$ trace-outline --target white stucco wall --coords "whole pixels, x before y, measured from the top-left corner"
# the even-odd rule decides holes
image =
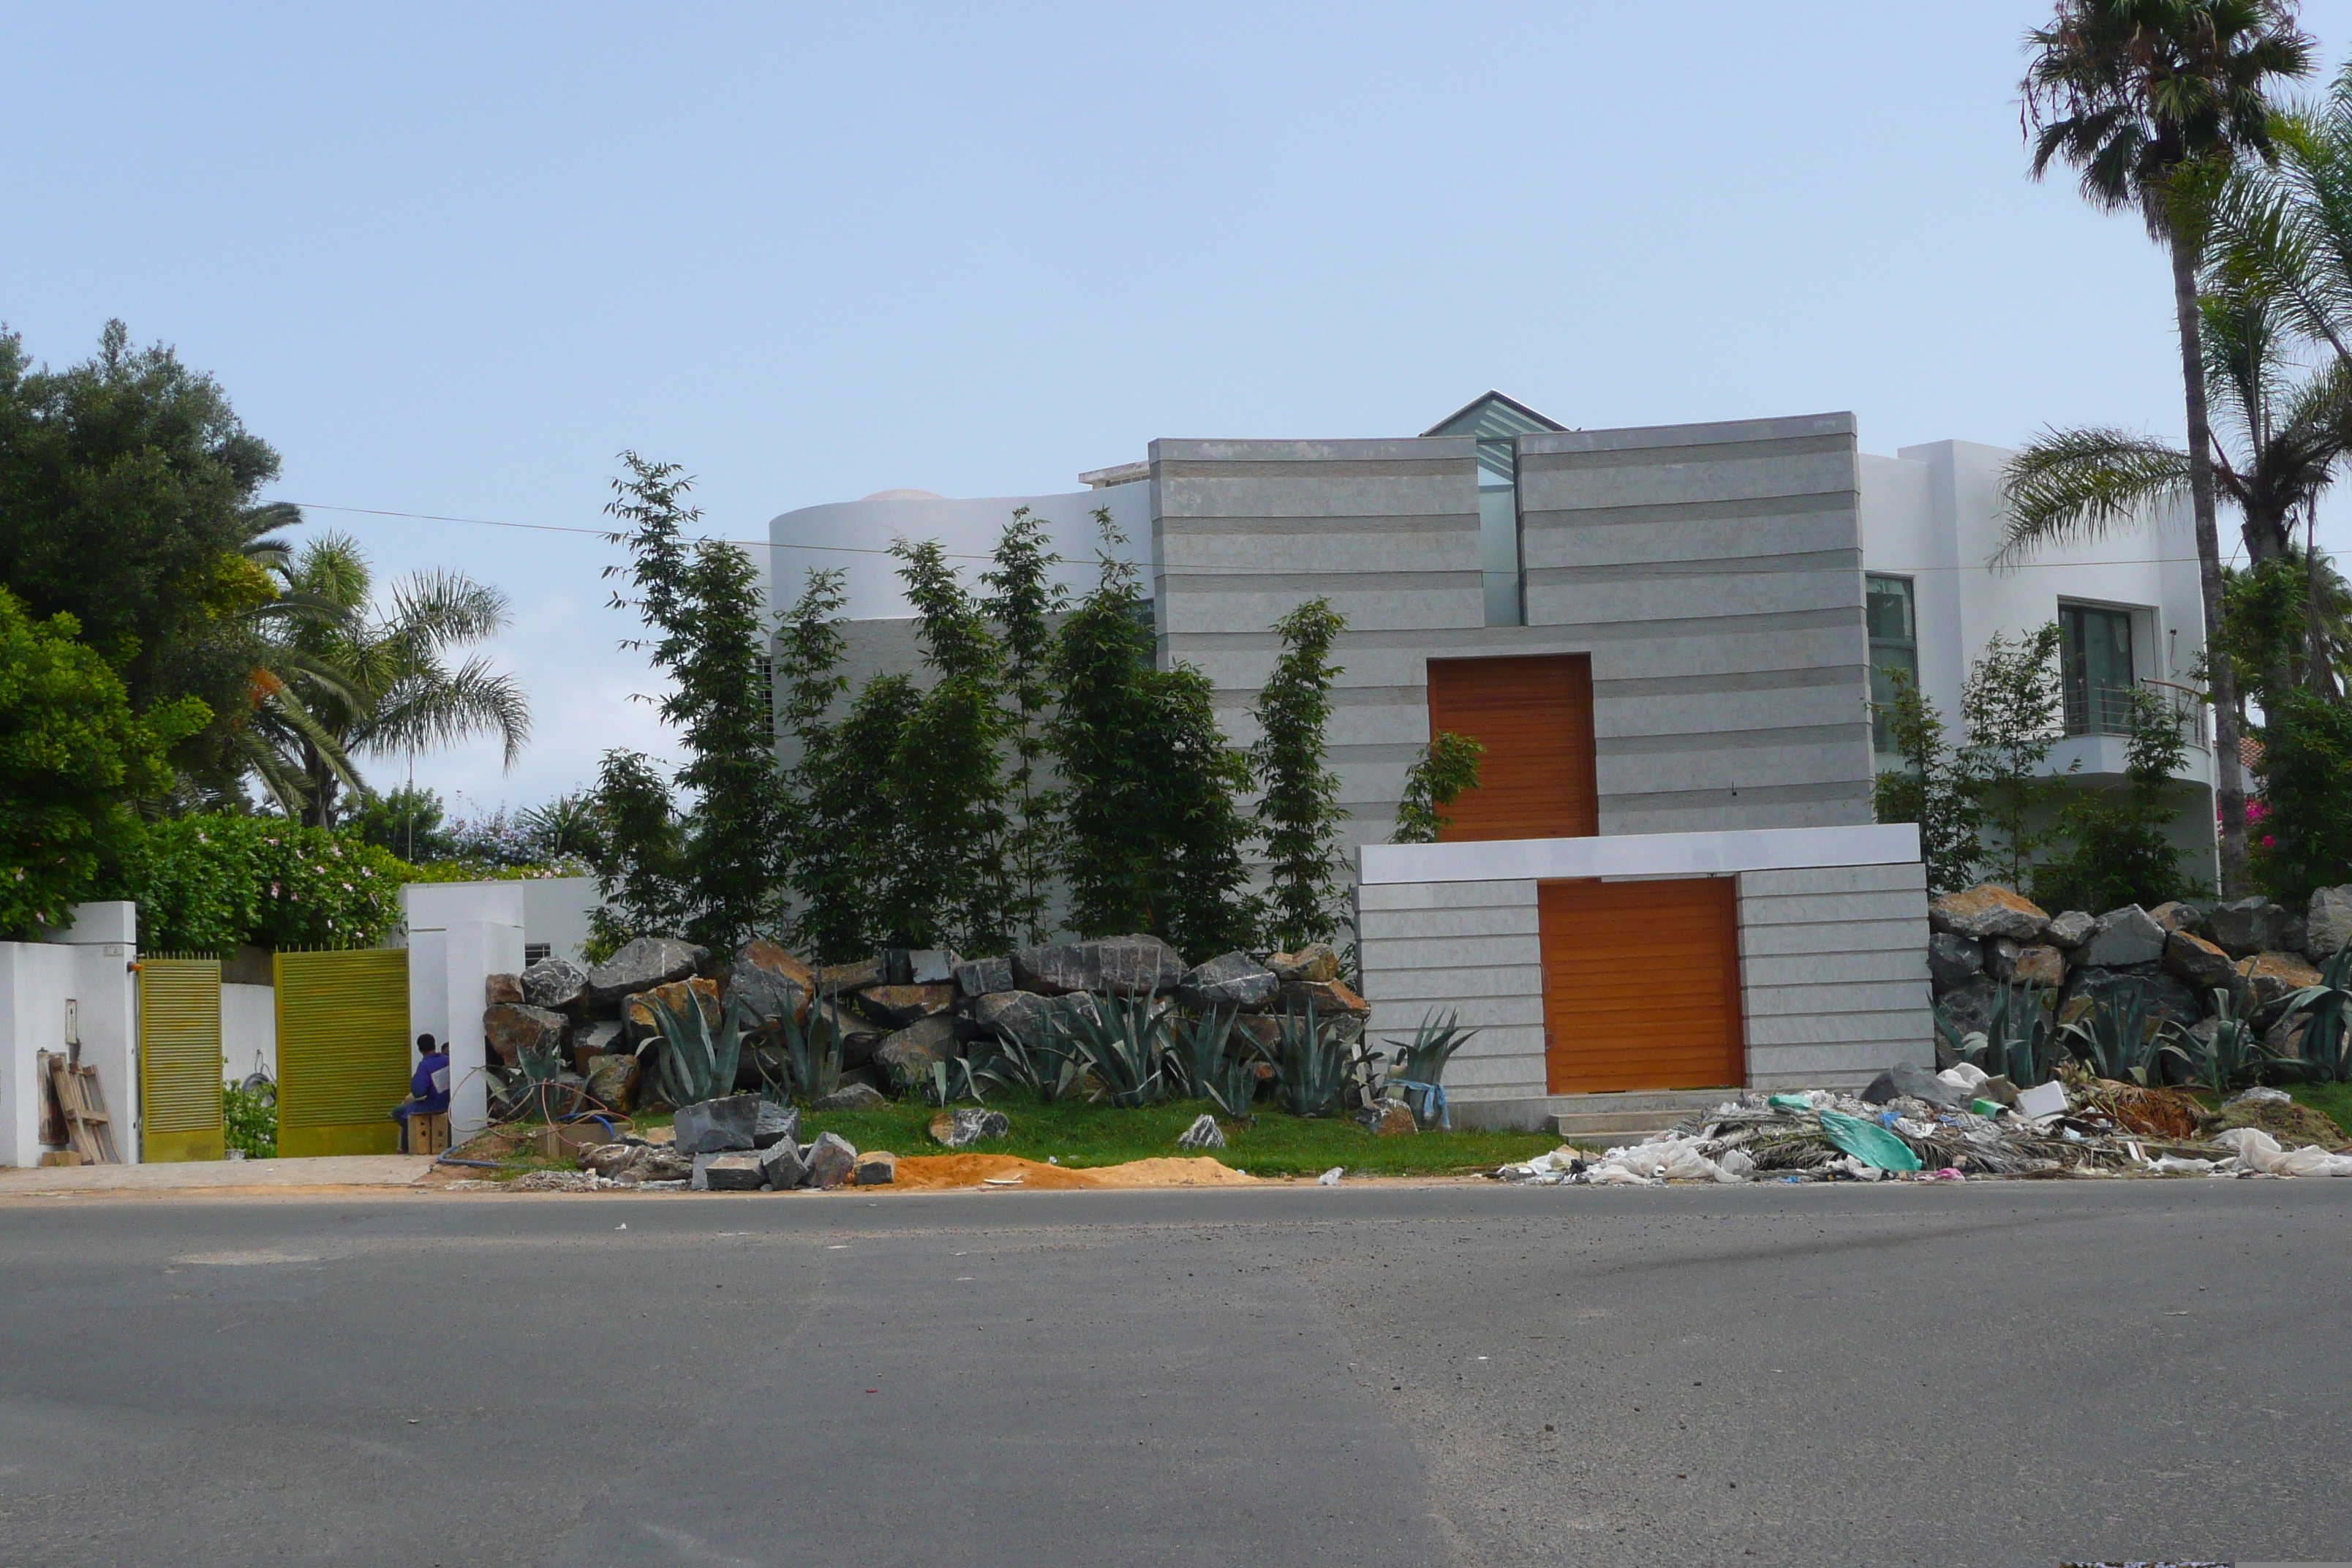
[[[33,943],[0,942],[0,1166],[36,1165],[40,1156],[37,1053],[68,1051],[67,1003],[72,1001],[81,1063],[96,1068],[120,1158],[127,1163],[139,1161],[136,1052],[135,904],[110,902],[77,905],[74,924]]]

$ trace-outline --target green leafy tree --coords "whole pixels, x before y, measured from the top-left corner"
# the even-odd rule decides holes
[[[806,803],[813,815],[833,826],[838,868],[833,900],[811,911],[810,945],[831,963],[868,956],[877,945],[926,947],[934,943],[935,886],[923,868],[910,866],[900,857],[898,767],[920,699],[911,679],[901,673],[874,677],[860,689],[833,735],[828,767]]]
[[[724,951],[777,922],[784,857],[785,791],[772,747],[773,721],[761,669],[768,645],[759,574],[745,551],[720,541],[688,537],[701,513],[684,503],[692,483],[678,467],[625,452],[607,511],[621,526],[609,539],[629,549],[630,563],[606,568],[606,576],[624,578],[635,596],[614,595],[614,606],[635,608],[656,636],[623,644],[645,650],[673,684],[657,706],[664,720],[677,728],[688,757],[674,781],[695,803],[677,864],[684,935],[698,943]],[[607,834],[618,834],[622,818],[607,808]]]
[[[1285,952],[1332,937],[1338,922],[1339,874],[1336,837],[1349,815],[1339,802],[1340,779],[1328,766],[1326,733],[1331,707],[1330,686],[1341,669],[1330,658],[1346,621],[1323,597],[1305,602],[1274,625],[1282,647],[1253,711],[1261,733],[1250,759],[1261,791],[1255,818],[1269,863],[1269,942]]]
[[[414,865],[449,858],[456,853],[456,840],[446,828],[446,807],[438,792],[404,784],[383,794],[366,795],[348,823],[362,842],[381,847]]]
[[[1001,694],[1003,650],[976,602],[935,542],[913,542],[901,539],[890,547],[915,612],[917,634],[935,679],[908,712],[892,778],[898,808],[894,849],[911,906],[919,911],[908,945],[960,947],[968,952],[1001,952],[1010,945],[1014,889],[1005,850],[1009,822],[1001,748],[1008,725]]]
[[[2083,196],[2100,210],[2136,210],[2170,257],[2185,398],[2188,471],[2207,626],[2222,623],[2222,580],[2198,279],[2213,195],[2231,168],[2247,156],[2273,157],[2272,87],[2308,72],[2315,46],[2295,26],[2294,6],[2284,0],[2059,0],[2049,26],[2028,33],[2029,67],[2021,86],[2034,178],[2062,159],[2078,171]],[[2225,653],[2208,664],[2216,713],[2218,795],[2224,892],[2242,893],[2248,876],[2244,789],[2239,763],[2234,671]]]
[[[158,793],[169,785],[168,747],[205,725],[210,714],[199,700],[183,697],[136,714],[121,679],[99,653],[79,640],[71,614],[34,618],[14,594],[0,588],[0,937],[30,941],[40,925],[67,923],[71,905],[91,896],[102,873],[134,841],[139,825],[130,804],[135,796]]]
[[[2133,902],[2149,908],[2203,889],[2182,871],[2180,852],[2171,840],[2169,827],[2177,814],[2174,782],[2186,762],[2187,745],[2180,721],[2149,692],[2135,692],[2123,790],[2074,792],[2060,816],[2066,851],[2034,868],[2032,895],[2048,908],[2107,910]]]
[[[1045,776],[1050,756],[1046,723],[1055,700],[1051,668],[1054,618],[1065,611],[1066,596],[1050,574],[1061,558],[1047,549],[1045,524],[1025,507],[1017,508],[992,555],[992,569],[982,575],[989,593],[982,610],[998,629],[1003,658],[1001,688],[1010,765],[1005,779],[1010,816],[1003,854],[1012,889],[1005,908],[1008,924],[1026,942],[1043,942],[1047,935],[1046,916],[1056,854],[1061,794]]]
[[[801,595],[784,614],[777,634],[773,670],[779,696],[779,721],[794,755],[785,775],[788,807],[786,870],[793,900],[793,927],[797,942],[826,963],[856,958],[866,939],[866,856],[852,838],[853,824],[871,804],[856,794],[863,785],[844,781],[843,737],[827,717],[848,684],[839,669],[845,654],[844,573],[812,570]]]
[[[1171,670],[1147,672],[1145,720],[1138,740],[1159,766],[1141,805],[1157,829],[1145,858],[1146,919],[1139,929],[1157,934],[1196,960],[1249,946],[1263,925],[1260,902],[1248,892],[1251,826],[1239,803],[1255,782],[1247,756],[1228,744],[1216,717],[1214,684],[1198,669],[1181,664]]]
[[[590,860],[597,875],[602,903],[591,912],[590,960],[598,962],[634,938],[671,934],[684,928],[691,892],[687,827],[675,809],[669,784],[657,764],[642,753],[616,749],[604,755],[592,797],[602,829]]]
[[[2260,825],[2266,840],[2258,859],[2268,895],[2282,901],[2299,904],[2316,888],[2352,882],[2352,803],[2347,803],[2347,781],[2352,781],[2352,707],[2305,689],[2289,692],[2271,715],[2265,734],[2266,815]]]
[[[2047,773],[2047,763],[2063,734],[2063,699],[2058,672],[2059,628],[2053,621],[2030,636],[2015,639],[1995,633],[1964,682],[1960,710],[1966,739],[1955,752],[1954,769],[1958,789],[1969,802],[1979,834],[1979,861],[1990,874],[2011,888],[2022,888],[2048,834],[2036,825],[2042,808],[2053,802],[2058,787]]]
[[[1451,822],[1444,810],[1464,794],[1477,787],[1483,743],[1453,731],[1440,731],[1422,748],[1409,769],[1391,843],[1436,843]]]
[[[1922,856],[1931,893],[1965,888],[1974,881],[1981,853],[1978,838],[1979,807],[1962,784],[1944,721],[1909,671],[1890,670],[1894,693],[1883,709],[1901,766],[1879,772],[1874,783],[1874,817],[1878,823],[1911,823],[1919,826]]]

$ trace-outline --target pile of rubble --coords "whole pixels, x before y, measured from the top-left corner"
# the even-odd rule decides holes
[[[2212,1115],[2187,1094],[2078,1075],[2021,1091],[1965,1062],[1938,1074],[1906,1066],[1884,1074],[1858,1096],[1831,1091],[1747,1095],[1723,1102],[1653,1141],[1599,1152],[1570,1147],[1494,1172],[1498,1180],[1532,1184],[1656,1185],[1675,1182],[1948,1181],[2144,1176],[2352,1176],[2352,1153],[2341,1152],[2341,1130],[2276,1089],[2250,1089]]]
[[[740,1094],[684,1106],[676,1114],[671,1142],[662,1143],[632,1135],[585,1150],[579,1157],[580,1173],[605,1185],[701,1191],[779,1191],[887,1184],[894,1180],[896,1159],[888,1151],[863,1153],[837,1133],[826,1131],[806,1144],[798,1141],[800,1111],[751,1094]],[[569,1173],[558,1173],[570,1191],[580,1185]]]

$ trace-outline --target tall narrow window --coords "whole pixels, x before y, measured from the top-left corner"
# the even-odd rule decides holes
[[[2137,687],[2132,631],[2132,614],[2129,610],[2062,604],[2059,610],[2062,638],[2061,668],[2066,731],[2071,735],[2130,733],[2132,719],[2132,693]]]
[[[1866,577],[1866,621],[1870,644],[1874,749],[1881,767],[1897,764],[1901,759],[1895,743],[1887,709],[1896,692],[1895,671],[1916,681],[1918,669],[1916,612],[1912,580],[1903,577],[1872,574]]]
[[[1490,392],[1423,434],[1428,437],[1467,436],[1476,437],[1476,489],[1486,626],[1515,626],[1526,624],[1517,437],[1527,434],[1562,430],[1562,426],[1497,392]]]

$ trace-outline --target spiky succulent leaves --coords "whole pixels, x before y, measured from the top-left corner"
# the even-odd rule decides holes
[[[1273,626],[1282,647],[1253,711],[1261,734],[1251,752],[1252,768],[1261,791],[1255,821],[1269,863],[1268,941],[1285,952],[1334,937],[1339,922],[1338,832],[1349,815],[1339,803],[1340,781],[1328,765],[1327,738],[1333,679],[1341,670],[1330,656],[1346,621],[1325,598],[1305,602]]]
[[[1061,1100],[1077,1085],[1086,1069],[1086,1062],[1056,1019],[1049,1019],[1042,1037],[1032,1039],[1014,1034],[999,1038],[992,1047],[983,1047],[973,1073],[976,1081],[1013,1090],[1044,1105]]]
[[[2292,993],[2286,1003],[2287,1014],[2305,1018],[2299,1053],[2305,1076],[2316,1081],[2352,1082],[2352,944],[2346,945],[2322,966],[2320,983]]]
[[[2239,1084],[2258,1075],[2264,1065],[2276,1057],[2263,1042],[2249,1018],[2242,1015],[2231,987],[2213,988],[2214,1026],[2210,1038],[2193,1053],[2191,1078],[2219,1097],[2227,1095]]]
[[[661,1000],[647,1003],[663,1043],[656,1079],[673,1106],[684,1106],[733,1092],[740,1063],[741,1038],[740,1006],[730,1005],[723,1011],[722,1021],[715,1034],[698,997],[689,992],[682,1007]]]
[[[1458,1012],[1448,1012],[1441,1018],[1434,1008],[1428,1009],[1410,1041],[1391,1037],[1388,1043],[1400,1048],[1399,1064],[1395,1076],[1401,1080],[1437,1086],[1452,1056],[1480,1031],[1477,1027],[1465,1028],[1458,1025]]]
[[[1348,1086],[1350,1068],[1349,1048],[1339,1038],[1339,1024],[1321,1020],[1310,997],[1302,1011],[1287,1010],[1277,1017],[1277,1094],[1287,1110],[1301,1118],[1326,1116],[1339,1104]]]
[[[1213,1005],[1187,1023],[1171,1023],[1165,1031],[1165,1049],[1171,1083],[1177,1097],[1189,1100],[1209,1099],[1208,1085],[1216,1078],[1233,1035],[1238,1009]]]
[[[777,1031],[791,1092],[813,1102],[837,1090],[842,1069],[840,1029],[836,999],[829,994],[813,1000],[804,1021],[789,1008],[777,1019]]]
[[[1168,1081],[1160,1062],[1167,1016],[1154,1013],[1151,997],[1128,998],[1103,997],[1096,1015],[1076,1014],[1068,1021],[1068,1037],[1087,1067],[1104,1086],[1104,1095],[1114,1107],[1130,1109],[1160,1103],[1168,1098]]]
[[[2102,1078],[2147,1086],[2161,1084],[2163,1058],[2168,1056],[2187,1062],[2189,1056],[2170,1039],[2175,1028],[2168,1022],[2150,1016],[2146,995],[2135,988],[2127,995],[2097,1004],[2087,1016],[2066,1027],[2065,1041],[2070,1053]]]

